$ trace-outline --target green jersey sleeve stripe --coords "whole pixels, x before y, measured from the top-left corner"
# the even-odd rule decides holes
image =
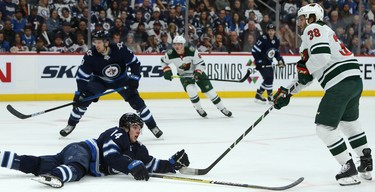
[[[337,67],[335,66],[345,64],[347,63],[358,64],[358,60],[356,59],[352,59],[348,60],[337,62],[333,64],[323,72],[322,76],[317,80],[320,82],[327,72],[328,71],[334,67]]]
[[[329,47],[318,47],[311,51],[311,54],[320,54],[324,53],[329,54],[331,53],[331,51]]]
[[[317,43],[313,45],[312,45],[310,49],[311,50],[315,49],[317,47],[329,47],[329,43]]]

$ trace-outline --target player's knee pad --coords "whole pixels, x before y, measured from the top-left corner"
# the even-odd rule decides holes
[[[143,99],[137,94],[138,95],[134,95],[128,98],[128,101],[130,105],[134,110],[138,111],[144,108],[145,108],[145,103]]]
[[[197,84],[203,93],[209,92],[209,91],[213,90],[213,87],[210,81],[208,80],[201,80],[197,82]]]
[[[329,146],[337,142],[342,139],[339,132],[336,128],[333,127],[320,124],[317,124],[316,129],[316,133],[321,140],[328,146]]]
[[[340,121],[340,123],[339,125],[342,132],[349,138],[359,134],[363,133],[363,131],[361,125],[359,121],[355,120],[356,121]]]
[[[194,85],[196,84],[188,84],[185,89],[190,98],[194,98],[198,96],[198,90],[196,86]]]
[[[195,85],[195,80],[194,78],[190,78],[182,77],[181,76],[180,81],[185,91],[187,92],[186,86],[187,87],[189,85]]]

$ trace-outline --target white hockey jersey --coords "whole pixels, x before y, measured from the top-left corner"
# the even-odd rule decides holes
[[[302,41],[300,48],[301,55],[304,50],[307,50],[308,55],[308,59],[306,63],[306,66],[310,73],[320,84],[324,90],[327,90],[349,76],[360,76],[359,65],[357,59],[355,59],[353,55],[337,37],[332,29],[322,22],[316,22],[308,25],[305,29],[301,37]],[[296,93],[301,90],[302,86],[300,86],[292,93]]]
[[[182,77],[193,77],[193,73],[195,69],[203,71],[205,70],[205,63],[196,49],[192,47],[184,47],[185,51],[183,55],[180,55],[173,49],[168,50],[165,54],[166,55],[161,58],[161,63],[162,69],[171,64],[174,64],[177,70],[178,75]]]

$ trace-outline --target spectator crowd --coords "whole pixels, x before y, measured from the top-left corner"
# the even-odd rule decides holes
[[[0,0],[0,52],[44,52],[79,53],[88,51],[88,34],[102,30],[107,31],[112,42],[124,42],[134,53],[162,53],[171,47],[172,39],[177,35],[185,35],[185,12],[188,16],[187,22],[188,43],[197,47],[200,52],[250,52],[257,38],[265,34],[266,24],[275,23],[276,14],[269,7],[274,9],[276,5],[274,0],[189,0],[188,10],[185,6],[186,0],[92,0],[91,13],[89,11],[87,0]],[[375,55],[375,0],[362,0],[363,6],[359,8],[359,0],[281,0],[280,23],[277,36],[280,40],[280,50],[282,54],[298,53],[300,31],[296,25],[297,17],[297,12],[300,7],[313,2],[319,3],[325,10],[325,21],[336,33],[339,38],[352,52],[367,55]],[[361,16],[358,9],[362,10]],[[91,24],[87,25],[90,18]]]

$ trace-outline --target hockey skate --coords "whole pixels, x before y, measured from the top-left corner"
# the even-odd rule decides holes
[[[368,180],[372,180],[372,177],[371,172],[373,169],[373,163],[371,154],[371,150],[370,148],[366,148],[362,150],[364,151],[363,152],[364,156],[361,156],[360,159],[360,165],[358,168],[359,175],[364,179]]]
[[[225,116],[230,117],[232,116],[232,112],[226,109],[226,108],[222,108],[224,109],[220,110]]]
[[[341,172],[336,175],[336,179],[341,186],[345,186],[352,185],[360,184],[360,182],[358,178],[358,172],[352,159],[350,159],[350,160],[345,163],[347,164],[342,165]]]
[[[65,137],[71,133],[75,128],[75,126],[71,125],[67,125],[65,128],[60,131],[60,135],[64,137]]]
[[[257,92],[255,98],[255,102],[257,103],[266,104],[267,100],[267,99],[264,98],[261,94]]]
[[[196,110],[201,117],[206,117],[207,115],[207,114],[201,107],[200,109],[196,109]]]
[[[36,181],[43,184],[47,185],[54,188],[59,188],[63,187],[64,184],[61,179],[55,176],[48,174],[43,174],[45,175],[41,175],[35,178],[32,178],[32,180]]]
[[[162,136],[163,132],[156,126],[154,128],[150,128],[151,132],[153,133],[156,138],[160,138]]]

